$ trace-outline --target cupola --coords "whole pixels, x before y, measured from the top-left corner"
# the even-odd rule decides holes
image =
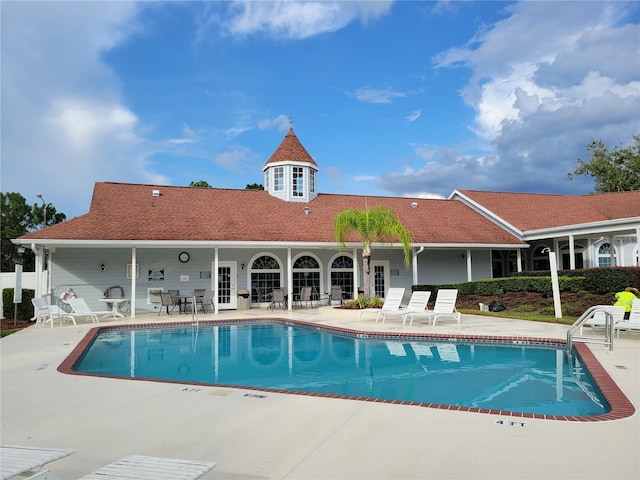
[[[279,146],[267,162],[263,168],[265,188],[271,195],[286,201],[299,202],[309,202],[317,196],[317,176],[318,166],[300,142],[291,127]]]

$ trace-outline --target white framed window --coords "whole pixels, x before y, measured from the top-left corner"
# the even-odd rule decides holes
[[[274,191],[280,191],[284,190],[284,167],[275,167],[274,170]]]
[[[316,174],[315,170],[310,170],[310,179],[309,183],[310,189],[310,193],[316,193]]]
[[[292,193],[294,197],[299,197],[304,195],[304,188],[303,167],[293,167],[292,188]]]

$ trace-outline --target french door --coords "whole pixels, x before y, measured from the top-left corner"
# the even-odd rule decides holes
[[[370,289],[371,295],[376,295],[382,298],[384,298],[389,287],[390,280],[389,279],[389,261],[371,261],[370,268]]]
[[[236,262],[228,262],[218,261],[218,274],[214,278],[212,275],[212,283],[211,288],[215,290],[215,286],[214,282],[217,281],[218,295],[218,306],[219,310],[237,309],[237,266]],[[215,266],[215,262],[212,262],[211,270],[214,271]]]

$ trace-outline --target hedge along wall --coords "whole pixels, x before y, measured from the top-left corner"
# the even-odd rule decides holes
[[[585,291],[596,294],[613,294],[631,286],[640,289],[640,267],[613,267],[565,271],[561,271],[558,276],[559,288],[561,292],[572,292]],[[451,284],[431,285],[417,285],[412,288],[416,290],[429,290],[435,293],[438,288],[457,288],[460,295],[476,294],[481,295],[499,295],[509,292],[535,292],[542,293],[552,290],[552,286],[550,272],[527,272],[515,274],[509,277]]]
[[[31,300],[35,295],[35,290],[31,289],[26,289],[22,288],[22,302],[17,305],[17,319],[26,320],[33,318],[34,310]],[[14,293],[14,288],[6,288],[2,290],[2,309],[3,317],[9,319],[14,319],[14,305],[13,301]]]

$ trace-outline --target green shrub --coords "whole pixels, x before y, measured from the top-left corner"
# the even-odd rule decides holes
[[[33,315],[33,306],[31,302],[36,292],[32,289],[22,289],[22,302],[18,304],[17,313],[17,319],[30,319]],[[3,310],[3,316],[10,319],[14,318],[14,305],[13,301],[14,293],[14,288],[6,288],[2,290]]]

